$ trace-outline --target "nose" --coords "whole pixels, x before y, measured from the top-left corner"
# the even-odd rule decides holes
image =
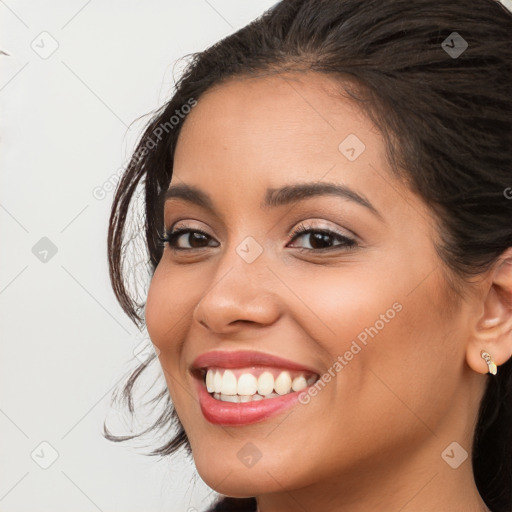
[[[248,263],[238,256],[235,250],[231,249],[232,253],[226,256],[216,268],[193,312],[193,320],[213,333],[222,334],[231,334],[250,325],[254,327],[268,326],[276,322],[282,313],[282,305],[279,295],[274,291],[280,287],[274,274],[268,269],[266,260],[262,255],[255,261]]]

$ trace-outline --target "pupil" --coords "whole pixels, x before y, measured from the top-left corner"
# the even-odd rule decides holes
[[[201,241],[205,241],[206,239],[205,235],[204,235],[200,233],[191,233],[193,234],[189,234],[189,241],[191,246],[194,247],[202,247],[201,242],[200,244]],[[195,246],[194,243],[195,242],[199,242],[199,243],[199,245]],[[190,239],[190,236],[192,236],[192,239]]]
[[[312,244],[310,239],[311,247],[316,248],[322,248],[328,246],[329,246],[329,242],[331,235],[327,234],[319,233],[312,233],[311,232],[310,237],[312,237],[314,241]],[[316,247],[317,241],[320,245],[320,247]]]

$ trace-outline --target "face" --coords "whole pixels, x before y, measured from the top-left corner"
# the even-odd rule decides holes
[[[231,80],[205,93],[185,120],[175,153],[174,170],[165,209],[165,229],[173,233],[152,279],[147,300],[146,321],[151,339],[160,351],[160,360],[174,406],[189,438],[198,472],[211,488],[232,496],[249,496],[337,481],[355,485],[391,463],[411,459],[434,445],[435,458],[453,439],[439,434],[452,419],[453,402],[462,390],[466,311],[463,304],[456,308],[434,245],[438,229],[425,204],[391,174],[381,134],[350,100],[339,95],[331,79],[313,73]],[[184,185],[198,189],[201,195],[184,193]]]

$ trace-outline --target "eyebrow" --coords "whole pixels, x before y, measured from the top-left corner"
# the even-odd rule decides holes
[[[354,202],[366,208],[382,220],[382,216],[367,198],[344,185],[340,185],[332,183],[318,182],[301,183],[284,186],[280,188],[267,188],[264,200],[259,206],[263,209],[277,207],[323,195],[334,195]],[[170,187],[166,192],[165,197],[165,202],[170,199],[180,199],[200,206],[215,213],[215,208],[209,195],[195,186],[184,184],[178,184]]]

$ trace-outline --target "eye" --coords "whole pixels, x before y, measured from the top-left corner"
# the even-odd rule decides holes
[[[302,238],[308,241],[310,246],[301,249],[307,251],[318,251],[333,250],[337,248],[343,248],[348,249],[358,246],[355,240],[333,230],[310,227],[301,224],[290,233],[289,238],[291,241]],[[182,227],[172,230],[166,231],[163,236],[159,236],[158,238],[162,246],[168,245],[174,251],[189,251],[211,247],[218,247],[219,243],[210,243],[215,240],[209,235],[203,231],[186,227]],[[185,246],[179,244],[184,242]]]
[[[214,240],[206,233],[198,229],[184,228],[184,227],[164,232],[163,236],[158,237],[162,246],[168,244],[171,249],[175,251],[186,251],[208,247],[209,240]],[[185,247],[179,246],[180,239],[189,245],[189,247]]]
[[[333,250],[337,248],[344,248],[349,249],[357,246],[357,241],[333,230],[310,227],[300,224],[297,228],[292,231],[289,236],[292,241],[298,238],[303,238],[309,242],[310,247],[303,248],[302,250],[311,251]],[[333,243],[336,239],[340,242],[336,244]]]

